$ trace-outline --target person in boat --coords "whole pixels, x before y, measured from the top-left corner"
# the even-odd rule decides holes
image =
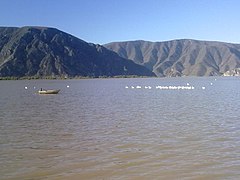
[[[42,91],[42,88],[39,90]]]

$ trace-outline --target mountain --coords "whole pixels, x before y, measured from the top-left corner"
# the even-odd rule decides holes
[[[227,71],[235,69],[240,67],[240,44],[234,44],[219,42],[200,41],[194,40],[182,39],[184,40],[175,40],[163,42],[134,41],[120,42],[115,42],[103,45],[107,48],[119,54],[121,57],[129,59],[138,64],[144,66],[155,73],[158,77],[167,76],[216,76],[221,75]]]
[[[40,77],[53,76],[66,76],[70,77],[81,76],[88,76],[92,77],[126,75],[151,76],[155,76],[152,72],[143,66],[135,64],[133,61],[118,56],[117,53],[111,51],[102,46],[86,42],[66,33],[54,28],[40,27],[24,27],[20,28],[12,27],[0,27],[0,77],[4,77],[8,76],[13,77],[36,76]]]

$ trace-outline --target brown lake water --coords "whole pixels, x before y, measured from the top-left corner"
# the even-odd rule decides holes
[[[45,179],[53,180],[64,179],[182,179],[240,179],[240,117],[239,113],[240,101],[240,78],[230,77],[215,78],[157,78],[135,79],[101,79],[79,80],[0,81],[0,179],[32,179],[36,180]],[[187,82],[196,89],[190,90],[163,90],[154,88],[158,86],[186,86]],[[39,95],[35,92],[41,88],[47,88],[62,89],[58,95]],[[153,89],[145,89],[144,86],[151,86]],[[141,86],[141,89],[136,89],[136,86]]]

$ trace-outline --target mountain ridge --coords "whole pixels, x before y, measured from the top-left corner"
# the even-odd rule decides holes
[[[180,40],[175,40],[159,42],[144,41],[142,40],[118,42],[114,42],[103,45],[107,48],[117,53],[122,57],[130,59],[136,63],[144,66],[155,73],[158,77],[173,76],[218,76],[223,74],[227,71],[240,67],[240,44],[236,44],[220,42],[216,41],[203,41],[188,39],[178,39]]]
[[[176,39],[165,40],[159,41],[146,40],[142,39],[128,40],[117,41],[113,41],[102,44],[101,45],[103,46],[114,43],[119,43],[134,42],[141,42],[156,43],[162,43],[174,41],[189,41],[187,40],[192,41],[202,42],[213,43],[222,43],[227,44],[240,45],[240,43],[235,43],[222,41],[214,40],[202,40],[198,39],[184,38],[178,38]]]
[[[114,52],[109,50],[102,46],[91,43],[88,43],[76,37],[55,28],[30,26],[25,26],[20,28],[14,27],[0,27],[0,77],[13,76],[13,77],[34,76],[44,77],[49,76],[71,76],[69,77],[79,76],[96,77],[105,76],[109,77],[123,75],[154,76],[154,73],[153,73],[144,67],[136,64],[130,60],[122,58]]]
[[[45,77],[50,76],[54,77],[58,76],[71,77],[81,76],[88,77],[98,77],[129,76],[133,75],[142,76],[174,77],[179,76],[220,76],[227,72],[240,68],[240,44],[215,41],[208,41],[189,39],[180,39],[160,42],[156,42],[141,40],[113,42],[102,45],[87,42],[72,35],[64,32],[53,27],[33,26],[26,26],[22,27],[0,27],[0,77],[19,77],[30,76]]]

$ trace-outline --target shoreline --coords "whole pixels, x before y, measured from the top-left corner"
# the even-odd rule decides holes
[[[127,78],[162,78],[164,77],[150,76],[145,76],[129,75],[121,75],[119,76],[100,76],[96,77],[84,76],[66,77],[68,78],[64,77],[52,77],[48,76],[40,77],[29,76],[31,77],[26,76],[20,77],[0,77],[0,80],[66,80],[77,79],[75,80],[80,79],[109,79],[124,78],[122,79]]]
[[[240,77],[238,76],[223,76],[225,75],[219,76],[182,76],[172,77],[166,76],[166,77],[148,76],[144,76],[130,75],[126,75],[128,76],[122,75],[124,76],[104,76],[94,77],[84,76],[66,77],[68,78],[62,77],[26,77],[28,76],[20,77],[0,77],[0,81],[7,80],[74,80],[91,79],[123,79],[140,78],[145,78],[143,79],[152,78],[162,79],[165,78],[194,78],[192,77],[199,78],[204,78],[208,77],[210,78],[227,77]]]

